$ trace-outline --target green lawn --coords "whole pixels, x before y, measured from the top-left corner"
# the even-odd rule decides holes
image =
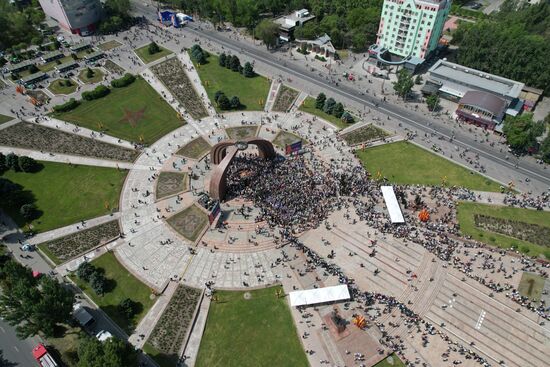
[[[75,282],[103,311],[107,313],[112,320],[129,334],[130,334],[141,319],[154,304],[154,299],[151,299],[151,290],[144,284],[127,271],[122,264],[121,265],[112,252],[108,252],[91,262],[95,267],[102,269],[110,287],[110,291],[101,296],[99,296],[91,289],[87,283],[82,281],[75,276],[71,276]],[[127,297],[141,305],[141,310],[136,315],[133,320],[128,320],[125,315],[119,312],[118,308],[118,304]]]
[[[121,43],[116,40],[112,40],[101,44],[97,47],[103,51],[107,51],[113,49],[122,45],[122,43]]]
[[[550,259],[550,239],[547,239],[546,246],[536,244],[523,240],[477,227],[474,220],[474,214],[479,214],[497,218],[519,221],[526,223],[535,224],[544,227],[550,228],[550,212],[526,209],[466,202],[459,202],[458,207],[457,219],[460,225],[460,230],[462,234],[471,236],[475,239],[490,245],[508,249],[513,247],[526,254],[533,256],[538,256],[542,254],[548,259]]]
[[[242,110],[263,110],[269,92],[270,86],[269,80],[262,76],[258,75],[248,79],[238,72],[234,72],[229,69],[219,66],[217,56],[211,54],[208,58],[208,63],[204,65],[200,65],[194,64],[210,99],[218,111],[214,98],[216,91],[222,91],[230,99],[234,96],[238,96],[243,106]]]
[[[62,94],[63,95],[67,95],[75,92],[77,88],[77,83],[74,81],[70,79],[57,79],[55,80],[49,84],[48,89],[49,90],[53,93],[58,95]],[[64,83],[68,82],[66,81],[70,82],[70,85],[68,86]]]
[[[523,272],[518,288],[520,295],[528,298],[533,300],[537,302],[540,301],[541,297],[545,284],[546,279],[538,274],[533,273]]]
[[[149,144],[157,140],[171,131],[183,125],[183,121],[179,120],[177,114],[149,84],[139,76],[135,82],[125,88],[113,88],[110,94],[105,97],[91,101],[84,101],[74,110],[63,113],[54,113],[53,116],[84,127],[96,130],[105,130],[107,134],[127,140]]]
[[[272,287],[265,289],[250,291],[251,298],[247,300],[243,297],[246,292],[219,291],[215,294],[218,300],[211,303],[204,333],[201,342],[196,364],[197,367],[213,367],[217,366],[232,367],[243,367],[284,366],[295,367],[308,366],[308,362],[300,341],[287,303],[286,298],[277,298],[276,291],[282,287]]]
[[[461,186],[474,190],[500,192],[499,184],[467,169],[415,145],[407,142],[398,142],[355,151],[367,170],[374,176],[379,172],[391,182],[401,184],[416,184],[438,186],[442,184],[442,179],[446,177],[446,186]]]
[[[299,110],[304,112],[309,113],[329,122],[330,123],[335,126],[339,129],[343,129],[347,127],[353,125],[342,121],[341,119],[336,117],[337,116],[330,115],[321,110],[315,108],[315,98],[311,97],[307,97],[299,108]]]
[[[98,68],[91,68],[92,72],[94,73],[92,77],[90,78],[87,77],[87,69],[88,68],[81,70],[77,77],[83,82],[89,84],[97,83],[103,80],[104,76],[104,73]]]
[[[405,365],[396,354],[392,354],[386,358],[375,365],[372,367],[405,367]]]
[[[10,121],[14,119],[14,117],[10,116],[8,116],[0,114],[0,124],[2,124]]]
[[[120,193],[127,171],[110,168],[87,166],[71,166],[67,164],[48,162],[41,162],[44,167],[41,171],[34,173],[7,171],[1,177],[5,178],[22,186],[24,202],[33,202],[43,214],[32,223],[35,231],[42,232],[106,214],[117,208]],[[24,226],[25,222],[19,212],[19,206],[13,207],[4,204],[1,204],[20,227]]]
[[[173,53],[173,52],[163,47],[159,46],[160,50],[160,51],[154,54],[149,54],[148,50],[149,44],[135,50],[135,52],[142,61],[146,64],[148,64],[152,62],[160,59]]]

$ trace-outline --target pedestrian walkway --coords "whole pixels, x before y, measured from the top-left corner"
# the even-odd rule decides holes
[[[200,307],[195,317],[195,322],[192,329],[187,342],[185,348],[181,354],[185,357],[184,367],[192,367],[195,365],[197,358],[201,340],[205,329],[209,309],[211,301],[210,297],[204,295],[202,298]]]
[[[288,112],[292,113],[296,112],[303,103],[308,96],[308,94],[302,91],[298,96],[295,101],[290,111]]]
[[[105,134],[90,129],[84,128],[74,124],[61,120],[51,117],[45,117],[42,119],[40,119],[39,124],[45,126],[69,133],[85,137],[130,149],[135,149],[135,145],[130,142]],[[36,118],[35,118],[28,122],[36,123]]]
[[[278,93],[280,89],[282,84],[278,79],[274,79],[271,84],[266,103],[265,107],[265,111],[271,112],[275,102]]]

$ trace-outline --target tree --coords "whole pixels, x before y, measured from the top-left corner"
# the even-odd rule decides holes
[[[328,114],[332,114],[335,106],[336,105],[336,101],[332,98],[328,98],[325,102],[324,106],[323,107],[323,111]]]
[[[91,264],[87,262],[82,262],[79,266],[76,271],[77,277],[82,280],[88,282],[90,281],[91,276],[95,271],[96,273],[96,268]]]
[[[220,66],[225,67],[226,63],[226,59],[227,57],[225,53],[222,53],[219,57],[218,61]]]
[[[86,78],[91,79],[94,75],[94,71],[90,68],[88,67],[86,71]]]
[[[341,118],[344,112],[344,107],[342,103],[338,102],[334,107],[333,111],[332,112],[333,115],[338,118]]]
[[[229,101],[228,97],[224,94],[220,96],[217,101],[218,105],[219,108],[223,110],[229,110],[231,107],[230,101]]]
[[[238,72],[241,65],[240,62],[239,58],[235,55],[232,55],[231,58],[230,66],[232,71]]]
[[[279,26],[273,22],[267,19],[261,21],[254,30],[255,37],[263,41],[267,49],[274,47],[277,43],[278,34]]]
[[[243,74],[244,76],[249,78],[254,76],[255,74],[252,64],[250,62],[246,62],[243,69]]]
[[[342,115],[341,119],[345,122],[350,124],[354,122],[354,118],[353,117],[349,112],[345,111]]]
[[[436,111],[439,107],[439,98],[437,94],[432,94],[426,97],[426,103],[430,111]]]
[[[405,100],[412,90],[414,84],[412,76],[410,72],[403,68],[397,73],[397,77],[398,77],[397,81],[393,83],[394,90],[396,91],[397,95],[401,97]]]
[[[225,94],[220,90],[219,90],[217,91],[216,92],[214,98],[215,102],[217,103],[219,98],[223,95]]]
[[[20,170],[18,156],[13,153],[9,153],[6,157],[6,165],[8,169],[11,169],[15,171],[19,171]]]
[[[3,292],[0,296],[0,315],[11,325],[16,327],[17,334],[21,338],[25,338],[42,333],[47,337],[53,336],[57,324],[69,322],[72,318],[71,314],[74,301],[74,295],[72,291],[62,285],[55,279],[44,275],[38,282],[32,275],[32,271],[13,260],[9,260],[1,267],[0,278]]]
[[[296,39],[311,40],[315,39],[320,35],[321,31],[316,21],[310,21],[301,26],[295,28],[294,35]]]
[[[23,204],[20,209],[20,213],[26,220],[30,222],[38,217],[38,211],[35,205],[33,204]]]
[[[18,159],[18,164],[22,171],[27,172],[33,172],[37,171],[40,166],[38,162],[32,158],[31,157],[23,156],[19,156]]]
[[[133,367],[137,365],[137,352],[127,343],[116,337],[109,338],[107,341],[101,342],[95,338],[82,334],[80,338],[77,352],[78,356],[78,362],[77,367],[117,367],[122,366]]]
[[[6,158],[4,154],[0,152],[0,174],[4,172],[4,171],[8,169],[7,165],[6,164]]]
[[[323,109],[326,100],[326,96],[323,92],[319,93],[316,99],[315,106],[316,109]]]
[[[132,320],[136,313],[137,309],[137,307],[136,302],[128,298],[126,298],[121,301],[118,306],[121,313],[125,315],[128,320]]]
[[[156,42],[151,42],[148,47],[148,52],[151,56],[152,55],[161,51],[160,48]]]
[[[89,282],[91,287],[94,291],[95,293],[99,295],[103,295],[105,293],[106,289],[106,280],[103,274],[100,272],[96,270],[90,276]]]
[[[533,113],[526,113],[515,117],[507,116],[504,121],[503,131],[506,136],[506,139],[511,148],[519,152],[525,153],[526,152],[533,153],[538,147],[537,137],[541,136],[544,131],[544,124],[541,122],[533,122]]]
[[[237,96],[233,96],[230,101],[230,107],[233,109],[237,109],[241,107],[241,103],[239,98]]]
[[[108,12],[123,17],[128,17],[131,10],[131,5],[130,0],[106,0],[105,5],[104,5],[107,11]]]

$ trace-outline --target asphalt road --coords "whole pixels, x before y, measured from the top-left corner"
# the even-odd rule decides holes
[[[20,340],[17,336],[14,328],[5,321],[0,318],[0,343],[4,359],[7,363],[2,365],[13,367],[17,366],[26,367],[36,366],[37,364],[32,355],[32,348],[40,343],[39,339],[36,337],[23,340]]]
[[[434,120],[429,120],[424,116],[395,104],[385,103],[376,97],[364,94],[346,85],[336,85],[319,76],[315,73],[310,72],[293,64],[279,61],[276,56],[267,51],[263,52],[252,47],[246,43],[225,37],[214,31],[199,29],[194,24],[186,27],[187,31],[206,38],[236,52],[247,55],[272,67],[279,70],[283,74],[302,79],[318,86],[323,90],[327,90],[344,98],[367,106],[372,109],[377,109],[387,115],[402,122],[403,126],[421,133],[435,133],[449,141],[454,134],[453,144],[463,149],[466,148],[482,157],[490,160],[506,169],[514,169],[514,163],[503,158],[502,153],[496,152],[487,145],[478,143],[471,137],[458,130],[454,130]],[[528,177],[533,180],[538,180],[550,186],[550,174],[540,166],[530,162],[520,161],[519,167],[515,169],[519,177]]]
[[[311,72],[304,67],[282,60],[277,53],[259,49],[245,42],[226,37],[223,33],[207,29],[199,28],[198,23],[189,23],[182,31],[187,33],[205,38],[237,53],[246,55],[275,69],[279,74],[301,80],[318,86],[321,90],[328,91],[344,99],[379,111],[402,123],[402,130],[408,129],[417,132],[421,135],[434,133],[448,141],[453,138],[452,143],[448,143],[463,149],[467,149],[490,161],[498,168],[511,172],[513,176],[520,180],[527,178],[538,181],[550,189],[550,173],[541,166],[531,161],[511,159],[505,159],[504,154],[486,144],[480,143],[466,133],[459,130],[455,130],[436,121],[392,103],[386,103],[374,96],[366,94],[345,84],[336,84],[319,75],[317,71]],[[155,8],[150,5],[150,1],[135,1],[132,3],[134,12],[139,15],[144,15],[150,22],[156,22]],[[519,167],[514,168],[517,162]]]

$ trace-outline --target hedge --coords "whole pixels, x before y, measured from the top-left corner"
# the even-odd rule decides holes
[[[66,112],[74,109],[79,106],[80,102],[76,100],[73,98],[72,97],[69,101],[63,104],[54,106],[53,107],[54,112]]]
[[[114,88],[120,88],[125,87],[133,83],[136,79],[134,75],[127,73],[122,77],[111,81],[111,86]]]
[[[96,99],[102,98],[110,93],[110,89],[107,87],[103,85],[98,85],[94,90],[82,93],[82,98],[85,100],[90,101]]]

